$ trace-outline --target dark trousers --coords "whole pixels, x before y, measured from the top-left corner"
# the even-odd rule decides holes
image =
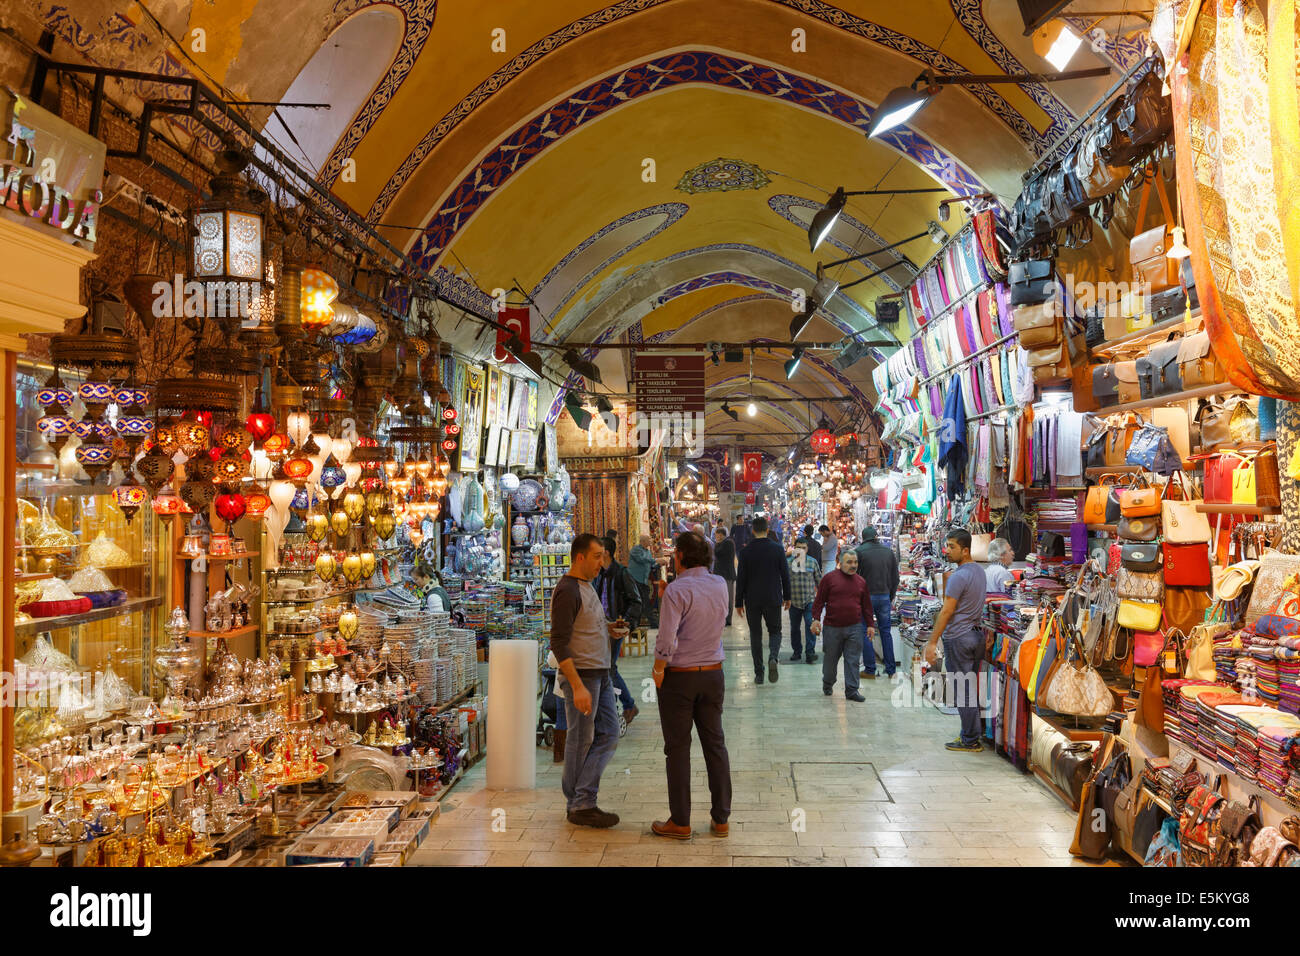
[[[692,725],[699,734],[711,797],[711,819],[718,823],[726,823],[730,814],[732,790],[728,754],[725,744],[722,722],[724,695],[724,672],[720,670],[667,672],[658,693],[658,705],[663,735],[669,805],[672,822],[682,826],[690,826],[691,798],[691,776],[690,757]]]
[[[945,667],[954,690],[953,698],[960,718],[962,742],[968,745],[979,744],[982,734],[982,722],[978,697],[978,677],[984,646],[983,630],[951,637],[943,634]]]
[[[791,638],[792,652],[795,657],[803,656],[805,644],[807,657],[811,658],[815,650],[816,637],[811,630],[812,620],[811,605],[800,608],[792,605],[788,612],[791,631]],[[801,624],[803,633],[801,638]]]
[[[884,665],[888,676],[893,676],[897,667],[897,663],[894,657],[892,637],[892,614],[891,601],[888,594],[876,595],[872,594],[871,599],[876,628],[881,640]],[[864,641],[869,640],[864,635]]]
[[[636,582],[642,601],[642,613],[649,626],[656,626],[658,618],[654,584],[650,582],[644,583]]]
[[[761,677],[764,673],[767,660],[777,660],[782,642],[782,606],[780,602],[761,604],[745,602],[745,615],[750,634],[751,649],[756,673]],[[764,653],[762,637],[762,627],[765,621],[768,632],[768,652]]]

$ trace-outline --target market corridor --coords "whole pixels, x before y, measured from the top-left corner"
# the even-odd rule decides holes
[[[485,763],[474,767],[443,801],[441,818],[407,865],[747,866],[940,865],[1072,865],[1067,851],[1076,816],[1035,781],[989,750],[975,756],[945,752],[957,723],[928,704],[906,706],[906,689],[881,679],[861,682],[866,703],[845,701],[842,680],[831,698],[820,694],[820,664],[783,663],[777,685],[754,686],[745,625],[740,620],[725,633],[727,695],[724,721],[735,789],[729,839],[708,835],[708,797],[698,740],[693,748],[693,839],[680,842],[652,836],[649,823],[668,815],[657,707],[644,703],[603,777],[599,806],[621,815],[621,824],[610,830],[592,830],[566,824],[559,766],[550,762],[550,751],[538,749],[537,790],[514,793],[487,791]],[[619,667],[638,698],[649,684],[651,657],[623,658]],[[796,811],[802,811],[803,827],[797,830]],[[896,694],[905,706],[890,703]]]

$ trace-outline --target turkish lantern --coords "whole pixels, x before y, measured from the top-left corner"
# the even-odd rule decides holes
[[[130,524],[135,514],[148,499],[146,489],[136,482],[134,478],[128,474],[127,478],[113,492],[115,502],[124,515],[128,524]]]
[[[354,489],[346,492],[343,497],[342,502],[343,511],[352,523],[359,523],[366,514],[366,496]]]
[[[283,463],[283,467],[286,477],[300,487],[304,484],[307,478],[312,472],[312,463],[299,449]]]
[[[354,552],[349,552],[343,559],[341,569],[344,576],[348,583],[354,586],[362,579],[362,568],[360,556]]]
[[[261,520],[272,506],[271,496],[258,484],[254,484],[245,496],[246,508],[246,517],[255,520]]]
[[[183,483],[179,490],[179,495],[186,505],[195,513],[200,513],[206,510],[216,496],[216,489],[209,480],[190,480]]]
[[[832,433],[826,429],[818,429],[812,433],[809,440],[812,450],[815,454],[830,454],[834,452],[835,448],[835,439]]]
[[[339,618],[337,626],[337,630],[340,637],[346,640],[351,640],[357,636],[359,625],[359,621],[358,616],[355,610],[351,608],[347,608],[341,612]]]
[[[333,553],[326,551],[322,551],[318,556],[315,563],[315,570],[318,577],[324,582],[328,584],[333,582],[337,572],[337,563]]]
[[[247,509],[246,501],[243,495],[237,492],[226,492],[217,496],[214,503],[215,512],[229,527],[243,517]]]
[[[368,580],[372,577],[376,570],[376,555],[371,551],[364,551],[359,554],[361,565],[361,573],[363,578]]]
[[[392,538],[396,528],[396,518],[394,514],[391,510],[385,510],[373,518],[374,529],[380,540],[387,541]]]
[[[336,535],[340,538],[344,538],[348,533],[351,523],[348,514],[342,510],[338,510],[331,513],[329,517],[329,525]]]
[[[151,506],[156,516],[162,519],[169,526],[172,518],[183,512],[185,506],[169,484],[155,494],[151,502]]]
[[[318,512],[306,516],[304,520],[308,537],[313,541],[318,543],[324,540],[329,530],[329,519],[327,515]]]
[[[271,413],[262,411],[254,411],[245,420],[244,427],[252,438],[254,442],[263,443],[274,434],[276,423],[275,418]]]
[[[304,326],[320,328],[332,322],[334,314],[333,303],[339,294],[338,282],[319,268],[304,269],[301,278],[301,321]]]
[[[276,432],[264,439],[262,443],[262,449],[269,457],[274,458],[284,454],[289,448],[289,437],[283,433]]]

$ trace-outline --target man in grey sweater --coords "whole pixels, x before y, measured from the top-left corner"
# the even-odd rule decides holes
[[[551,650],[557,660],[565,698],[567,730],[562,785],[569,823],[606,829],[619,823],[618,815],[598,809],[597,798],[601,775],[617,746],[620,731],[611,676],[611,646],[604,609],[591,581],[601,570],[605,549],[600,539],[588,532],[576,536],[571,546],[571,567],[553,591],[551,614]]]

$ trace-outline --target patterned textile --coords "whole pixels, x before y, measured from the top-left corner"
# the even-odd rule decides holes
[[[1300,553],[1300,482],[1284,479],[1280,482],[1283,517],[1283,532],[1279,548],[1288,553]],[[1292,402],[1279,402],[1277,412],[1278,462],[1290,462],[1300,446],[1300,405]]]
[[[572,479],[572,490],[578,499],[575,508],[575,533],[588,532],[603,536],[608,529],[618,531],[619,552],[625,553],[629,541],[627,525],[628,505],[627,501],[628,481],[627,477],[596,477],[586,478],[576,475]]]
[[[1257,0],[1206,0],[1190,33],[1190,46],[1171,72],[1178,176],[1198,294],[1215,351],[1233,383],[1254,392],[1282,398],[1300,398],[1300,325],[1295,320],[1295,305],[1300,292],[1300,214],[1296,214],[1298,182],[1294,159],[1300,145],[1295,108],[1295,0],[1269,5],[1276,31],[1270,48],[1269,26]]]

